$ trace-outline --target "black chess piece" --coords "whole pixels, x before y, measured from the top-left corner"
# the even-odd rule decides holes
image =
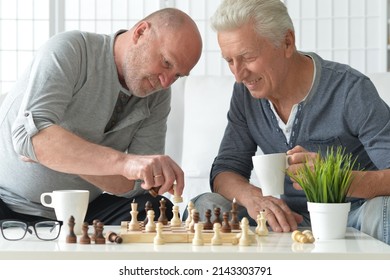
[[[206,220],[204,224],[204,230],[213,230],[213,223],[211,221],[211,209],[207,209],[205,213],[205,216]]]
[[[69,231],[68,235],[66,237],[66,243],[77,243],[77,237],[75,233],[74,232],[75,220],[73,216],[71,216],[68,221]]]
[[[88,232],[89,226],[87,222],[84,222],[82,226],[82,236],[80,238],[79,243],[82,244],[89,244],[91,243],[91,239],[88,234]]]

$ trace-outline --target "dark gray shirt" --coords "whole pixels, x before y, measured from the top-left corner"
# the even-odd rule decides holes
[[[346,148],[346,152],[358,157],[358,162],[364,170],[390,169],[390,108],[379,96],[372,82],[364,75],[346,65],[324,60],[314,53],[308,53],[315,60],[316,74],[312,88],[305,100],[299,103],[291,134],[290,140],[287,142],[285,135],[278,125],[277,119],[267,99],[254,99],[243,84],[235,84],[228,116],[228,124],[217,156],[212,166],[210,178],[211,186],[216,175],[224,171],[232,171],[241,175],[249,180],[253,166],[251,158],[255,153],[258,147],[266,154],[284,152],[299,144],[310,151],[325,153],[328,146],[341,146]],[[286,177],[284,198],[292,208],[297,210],[306,209],[306,201],[303,191],[298,191],[293,188],[290,180]]]
[[[86,189],[90,191],[90,200],[94,200],[102,191],[76,175],[57,172],[36,163],[25,163],[20,158],[20,154],[36,160],[31,138],[40,130],[56,124],[91,142],[134,154],[163,154],[165,144],[166,122],[170,109],[171,94],[169,89],[151,95],[145,98],[139,98],[134,96],[120,84],[114,58],[113,45],[116,34],[112,36],[76,31],[72,31],[59,34],[51,38],[37,53],[31,65],[9,93],[0,108],[0,196],[14,211],[54,218],[53,210],[40,205],[40,193],[63,189]],[[119,94],[130,96],[128,100],[115,124],[107,126],[115,109]]]

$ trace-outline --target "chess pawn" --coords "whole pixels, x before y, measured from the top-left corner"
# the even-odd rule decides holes
[[[214,245],[222,245],[221,230],[220,232],[221,225],[219,223],[215,223],[213,226],[214,235],[213,236],[211,240],[211,244]]]
[[[170,224],[173,227],[180,227],[181,225],[181,220],[179,216],[179,206],[175,205],[174,205],[172,210],[173,214],[173,218],[171,219]]]
[[[204,230],[213,230],[213,223],[211,221],[211,210],[209,209],[207,209],[205,213],[205,216],[206,220],[204,224]]]
[[[93,220],[93,223],[92,223],[94,231],[90,238],[92,239],[90,240],[94,242],[95,240],[96,235],[97,231],[96,232],[97,225],[100,221],[97,219]]]
[[[104,224],[105,223],[99,222],[98,222],[96,226],[96,233],[95,240],[95,244],[104,244],[107,242],[105,242],[106,240],[103,234]]]
[[[192,233],[193,232],[195,231],[194,226],[198,221],[199,223],[199,213],[195,208],[193,209],[192,210],[192,218],[191,222],[189,226],[189,229]]]
[[[187,214],[188,212],[187,218],[185,222],[186,229],[187,228],[191,227],[190,226],[191,220],[192,222],[192,209],[194,209],[194,204],[191,200],[188,204],[187,209]]]
[[[195,232],[194,237],[192,241],[192,245],[196,246],[200,246],[204,245],[203,235],[202,232],[203,228],[203,224],[201,223],[196,223],[194,226],[194,228]]]
[[[257,216],[257,226],[255,230],[256,234],[260,236],[267,236],[269,232],[267,227],[266,222],[264,211],[261,211]]]
[[[156,223],[155,225],[154,219],[155,215],[153,210],[148,210],[147,215],[148,222],[145,227],[145,231],[148,232],[155,232],[156,230]]]
[[[249,222],[247,218],[245,216],[241,221],[241,234],[239,240],[239,245],[242,246],[248,246],[252,243],[251,242],[249,235]]]
[[[71,216],[68,221],[69,231],[68,235],[66,237],[66,243],[77,243],[77,237],[74,232],[75,220],[73,216]]]
[[[110,242],[119,244],[123,242],[123,241],[122,237],[116,234],[115,232],[109,231],[106,235],[106,241],[109,241]]]
[[[89,227],[88,222],[84,222],[82,226],[82,236],[80,238],[79,243],[82,244],[89,244],[91,243],[91,239],[88,234],[88,229]]]
[[[172,189],[173,187],[174,194],[172,199],[174,203],[179,203],[183,202],[183,198],[179,195],[177,193],[177,189],[176,191],[177,185],[175,184],[173,184]]]
[[[162,234],[163,228],[163,224],[161,222],[157,222],[159,223],[156,223],[156,236],[155,236],[153,241],[155,245],[161,245],[165,244],[165,241]]]
[[[228,212],[224,212],[223,215],[223,220],[221,230],[221,232],[226,233],[227,233],[231,232],[231,228],[228,220],[229,218],[229,214]]]
[[[217,208],[214,209],[214,215],[215,217],[213,221],[213,225],[215,223],[220,223],[222,226],[222,222],[220,218],[221,209],[217,207]]]

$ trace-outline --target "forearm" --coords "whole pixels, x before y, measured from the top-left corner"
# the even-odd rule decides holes
[[[86,175],[122,175],[125,157],[125,154],[110,148],[91,143],[64,129],[58,126],[54,125],[42,130],[32,138],[35,155],[39,163],[51,169],[61,172],[66,173]]]
[[[129,180],[126,178],[122,176],[118,176],[114,175],[110,176],[104,176],[84,175],[80,175],[81,178],[101,189],[104,191],[109,192],[109,193],[119,195],[127,192],[133,190],[135,184],[135,180]]]
[[[249,215],[255,220],[260,211],[266,211],[267,220],[273,231],[280,232],[287,232],[297,229],[297,223],[302,222],[302,216],[292,212],[283,200],[270,196],[263,196],[260,188],[257,187],[251,184],[243,177],[237,174],[230,172],[222,172],[215,177],[214,184],[215,193],[216,192],[231,200],[235,197],[239,204],[245,207]]]
[[[122,193],[129,191],[132,187],[128,187],[126,181],[143,180],[141,187],[147,190],[153,187],[160,187],[159,193],[161,194],[172,190],[172,186],[176,181],[177,191],[181,195],[184,185],[184,174],[182,170],[169,156],[163,155],[138,155],[126,154],[107,147],[91,143],[73,134],[58,126],[51,126],[42,130],[34,136],[32,140],[36,158],[39,163],[51,169],[65,173],[77,174],[91,180],[109,192]],[[110,182],[110,176],[124,176],[124,178],[112,177],[119,184],[114,187],[114,182]],[[86,177],[88,176],[106,176],[101,178]],[[122,186],[126,189],[121,190]],[[154,175],[163,175],[158,177]]]
[[[218,193],[226,198],[230,200],[236,199],[237,202],[245,207],[248,205],[249,198],[252,198],[256,196],[261,196],[261,189],[256,187],[251,184],[243,177],[235,173],[231,172],[222,172],[215,177],[214,184],[214,192]]]
[[[390,169],[385,170],[373,171],[355,171],[353,174],[354,178],[348,195],[354,197],[364,198],[368,199],[379,196],[390,196]]]

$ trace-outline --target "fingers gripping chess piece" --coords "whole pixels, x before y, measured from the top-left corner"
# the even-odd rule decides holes
[[[178,196],[177,189],[177,185],[175,184],[174,183],[172,187],[174,192],[173,199],[172,199],[174,203],[179,203],[183,202],[183,198],[179,195]]]

